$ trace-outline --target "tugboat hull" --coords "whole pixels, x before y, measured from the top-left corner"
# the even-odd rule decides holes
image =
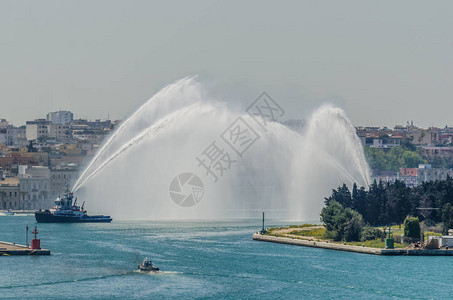
[[[69,192],[68,186],[64,197],[60,198],[59,196],[55,201],[55,205],[49,209],[44,211],[40,210],[35,212],[35,218],[38,223],[88,223],[111,222],[112,218],[109,216],[97,215],[91,216],[87,215],[86,210],[83,209],[84,205],[84,202],[81,207],[77,206],[77,197],[74,201],[74,196],[72,192]]]
[[[49,212],[35,212],[35,218],[38,223],[82,223],[111,222],[112,218],[109,216],[105,216],[101,215],[97,216],[81,216],[83,217],[70,215],[65,216],[52,214]]]

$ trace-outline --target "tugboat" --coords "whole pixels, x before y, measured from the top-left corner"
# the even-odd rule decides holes
[[[159,268],[154,265],[148,257],[146,257],[142,263],[138,266],[138,269],[143,272],[154,272],[159,271]]]
[[[86,210],[84,210],[84,202],[81,207],[77,206],[77,197],[73,203],[73,193],[67,189],[64,197],[60,199],[60,197],[55,200],[55,205],[48,210],[40,210],[35,212],[35,218],[38,223],[71,223],[94,222],[111,222],[112,220],[111,216],[98,215],[88,216]]]

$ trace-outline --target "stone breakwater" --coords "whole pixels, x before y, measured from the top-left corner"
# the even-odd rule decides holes
[[[378,255],[400,255],[423,256],[453,256],[453,250],[438,249],[432,250],[397,249],[385,249],[365,247],[348,245],[339,244],[328,242],[314,241],[292,238],[271,236],[267,235],[263,235],[259,233],[253,233],[253,240],[285,244],[319,248],[326,249],[344,251]]]
[[[24,245],[21,245],[13,243],[4,242],[0,241],[0,256],[7,255],[50,255],[50,250],[46,249],[34,249],[28,248]]]

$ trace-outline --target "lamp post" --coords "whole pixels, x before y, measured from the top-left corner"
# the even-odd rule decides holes
[[[32,239],[31,248],[32,249],[39,249],[37,250],[41,249],[40,245],[40,241],[41,240],[37,239],[38,229],[37,231],[37,226],[35,226],[34,231],[33,229],[32,234],[34,234],[34,239]]]
[[[391,227],[389,224],[388,229],[388,238],[385,239],[385,248],[390,249],[394,249],[394,240],[395,239],[391,238]]]
[[[26,230],[26,247],[29,248],[29,242],[28,237],[29,227],[27,223]]]
[[[262,227],[261,234],[265,234],[266,232],[264,224],[264,220],[265,214],[266,213],[262,212]]]

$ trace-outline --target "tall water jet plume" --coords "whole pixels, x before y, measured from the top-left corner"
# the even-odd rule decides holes
[[[367,186],[369,182],[369,172],[360,143],[350,122],[342,110],[326,104],[315,111],[301,131],[297,132],[277,122],[268,123],[265,130],[247,113],[231,109],[225,103],[213,101],[207,97],[202,85],[193,77],[187,77],[162,89],[119,126],[88,165],[72,189],[86,199],[90,208],[110,214],[116,218],[133,219],[204,219],[238,217],[256,217],[260,211],[266,211],[270,218],[317,220],[325,197],[332,189],[344,182]],[[242,122],[254,133],[255,141],[242,153],[235,152],[225,140],[225,132],[238,122]],[[216,146],[227,166],[216,179],[211,173],[217,168],[206,169],[200,159],[207,153],[211,153]],[[192,205],[180,204],[188,199]],[[174,195],[182,197],[175,201]]]

